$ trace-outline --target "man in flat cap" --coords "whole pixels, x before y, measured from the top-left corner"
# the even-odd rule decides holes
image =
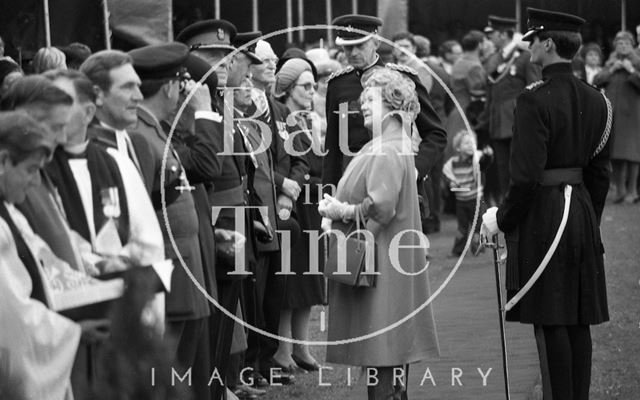
[[[608,138],[611,127],[611,106],[605,96],[572,74],[571,61],[581,44],[580,28],[585,21],[577,16],[529,8],[528,30],[523,39],[530,43],[531,61],[542,67],[543,80],[530,84],[517,99],[511,158],[511,183],[505,199],[499,208],[490,208],[483,217],[483,233],[488,236],[504,231],[508,250],[506,280],[508,295],[507,320],[533,324],[539,352],[544,386],[552,392],[554,399],[588,399],[589,393],[592,349],[589,325],[602,323],[608,320],[602,244],[599,225],[609,185],[609,161]],[[548,251],[553,255],[545,268],[541,262]],[[520,291],[526,284],[533,282],[529,291]],[[542,272],[536,280],[532,276],[540,267]],[[553,243],[557,234],[561,235],[556,248]],[[562,233],[561,221],[567,221]]]
[[[498,184],[489,186],[498,186],[497,190],[489,190],[498,203],[505,194],[509,183],[509,156],[512,137],[513,113],[516,98],[527,85],[540,79],[540,68],[530,63],[530,55],[525,44],[521,43],[519,33],[515,33],[516,19],[500,17],[491,14],[488,18],[488,37],[495,46],[496,50],[485,62],[485,69],[488,77],[489,85],[488,96],[485,113],[482,119],[488,126],[489,133],[495,153]]]
[[[417,179],[422,181],[441,158],[446,144],[446,133],[443,129],[439,118],[431,105],[427,91],[413,69],[395,64],[384,64],[376,51],[380,43],[377,32],[382,23],[382,19],[372,16],[351,14],[341,16],[333,20],[332,24],[344,28],[336,31],[336,45],[342,46],[350,65],[344,69],[332,75],[328,82],[326,101],[327,131],[325,145],[327,152],[323,165],[323,180],[324,191],[328,193],[336,187],[348,163],[355,153],[361,149],[364,144],[371,140],[371,133],[364,126],[364,121],[360,109],[359,97],[363,90],[361,80],[364,73],[375,67],[385,67],[397,70],[407,75],[415,84],[420,103],[421,110],[415,121],[421,140],[416,158]],[[340,145],[340,137],[348,136],[348,149],[342,149]],[[348,119],[348,129],[340,129],[342,119]]]

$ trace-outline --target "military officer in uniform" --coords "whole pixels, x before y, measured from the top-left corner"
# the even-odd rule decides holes
[[[348,148],[351,153],[355,153],[361,149],[364,144],[371,140],[371,133],[364,126],[364,121],[360,109],[359,98],[363,90],[361,80],[363,75],[373,68],[391,68],[406,74],[415,84],[420,102],[421,110],[415,122],[421,140],[416,158],[417,179],[422,180],[438,162],[446,145],[447,137],[440,120],[429,101],[429,96],[416,71],[408,67],[395,64],[384,64],[376,51],[380,43],[376,35],[378,27],[382,26],[382,20],[376,17],[363,15],[344,15],[334,19],[331,24],[347,28],[347,30],[337,30],[336,45],[342,46],[350,64],[348,67],[335,73],[329,78],[326,99],[327,132],[325,145],[327,153],[324,160],[322,179],[324,193],[330,193],[332,186],[336,186],[352,156],[344,153],[340,146],[340,137],[348,136]],[[368,32],[365,34],[352,30],[352,28]],[[346,126],[342,121],[347,121]]]
[[[201,244],[199,240],[199,224],[209,222],[199,220],[189,182],[179,156],[171,144],[165,158],[165,148],[168,138],[159,122],[168,117],[178,105],[184,72],[183,67],[189,56],[189,48],[181,43],[168,43],[142,47],[129,52],[136,72],[141,80],[141,91],[144,98],[138,106],[138,124],[128,132],[135,147],[146,146],[154,158],[140,166],[150,168],[141,175],[152,178],[145,185],[151,189],[151,198],[163,232],[166,257],[179,264],[177,255],[169,239],[168,232],[169,227],[178,250],[193,278],[203,287],[208,287],[210,295],[215,287],[215,281],[205,283],[207,265],[203,263]],[[209,380],[209,334],[206,322],[210,314],[208,301],[191,280],[183,268],[175,268],[172,277],[172,289],[166,298],[167,332],[175,342],[175,359],[183,369],[191,368],[194,372],[193,390],[197,397],[206,398],[210,397]],[[207,94],[203,100],[196,105],[199,111],[210,111],[210,98]],[[163,205],[161,201],[160,187],[164,185],[164,203],[168,224],[164,223]],[[163,169],[163,159],[167,163]],[[199,100],[202,96],[193,96]],[[160,180],[164,174],[164,183]]]
[[[216,71],[219,91],[212,93],[213,100],[211,116],[219,126],[209,134],[221,166],[219,174],[205,184],[210,206],[220,210],[214,225],[218,235],[223,230],[230,232],[235,230],[235,209],[226,207],[245,207],[245,184],[248,168],[251,164],[246,155],[247,149],[240,131],[234,123],[231,130],[225,127],[225,104],[223,96],[225,87],[241,86],[237,75],[248,69],[246,54],[240,53],[231,58],[227,56],[235,49],[231,44],[238,31],[231,22],[224,20],[203,20],[195,23],[187,27],[176,36],[177,40],[188,45],[197,56],[205,60],[212,67],[217,66]],[[215,358],[214,363],[227,386],[232,389],[237,386],[237,367],[239,355],[246,349],[246,336],[242,327],[220,311],[214,322],[218,330],[218,339],[215,345]],[[216,275],[220,305],[230,312],[235,312],[241,318],[240,301],[242,281],[247,275],[234,275],[235,259],[234,254],[229,244],[232,240],[227,239],[225,244],[221,239],[217,244]],[[253,247],[249,239],[244,247],[245,269],[251,271],[255,262]],[[225,150],[225,142],[231,143],[233,154],[222,154]],[[248,219],[245,211],[245,235],[250,239]],[[217,399],[222,395],[217,387],[213,389],[213,397]]]
[[[611,126],[611,108],[606,96],[572,75],[571,61],[581,44],[580,28],[585,20],[572,15],[529,8],[528,31],[523,39],[530,43],[531,61],[542,67],[543,79],[527,86],[517,99],[511,157],[511,183],[505,199],[499,208],[490,208],[483,217],[483,235],[492,235],[504,231],[508,250],[506,280],[508,298],[512,299],[530,279],[548,251],[559,228],[566,202],[570,205],[566,226],[553,256],[530,290],[506,314],[507,320],[533,324],[539,352],[545,393],[550,389],[554,399],[572,400],[588,399],[592,351],[590,326],[608,321],[602,244],[599,225],[609,185],[608,137]]]
[[[540,68],[530,62],[530,53],[519,39],[518,34],[514,33],[517,20],[490,15],[487,20],[491,30],[488,36],[495,46],[497,51],[489,57],[485,63],[485,68],[489,82],[488,100],[486,106],[486,114],[483,119],[488,125],[491,142],[495,153],[497,174],[499,189],[491,191],[500,201],[506,192],[509,182],[509,156],[512,137],[513,115],[516,98],[527,85],[540,79]]]

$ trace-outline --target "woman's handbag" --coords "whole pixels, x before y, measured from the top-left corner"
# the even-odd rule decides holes
[[[354,287],[375,287],[377,271],[376,243],[372,232],[366,230],[360,207],[356,207],[355,214],[355,221],[347,224],[340,221],[333,221],[332,226],[332,233],[325,236],[325,261],[324,275],[331,280]]]

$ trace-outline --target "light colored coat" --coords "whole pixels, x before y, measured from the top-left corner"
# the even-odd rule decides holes
[[[336,197],[341,201],[359,205],[368,196],[373,202],[367,213],[367,228],[374,232],[377,248],[377,283],[375,288],[358,288],[331,282],[329,293],[329,322],[328,339],[332,341],[354,338],[380,330],[404,318],[426,302],[430,295],[428,276],[426,271],[416,276],[403,275],[392,266],[389,251],[391,240],[401,231],[412,229],[422,233],[415,178],[414,155],[402,155],[404,133],[399,129],[395,131],[385,130],[381,136],[383,155],[370,155],[373,141],[366,144],[348,166],[338,185]],[[363,366],[395,366],[419,361],[439,353],[436,329],[431,306],[427,306],[407,321],[391,330],[366,340],[335,346],[327,346],[327,362]],[[426,263],[426,252],[424,248],[405,249],[399,251],[399,265],[409,273],[422,270]],[[402,236],[401,245],[418,244],[418,236],[413,233]]]

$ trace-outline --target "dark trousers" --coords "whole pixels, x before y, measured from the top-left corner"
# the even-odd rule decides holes
[[[407,364],[406,366],[388,367],[374,367],[377,371],[377,384],[371,385],[367,384],[368,400],[408,400],[407,389],[408,373],[409,368]],[[404,369],[403,378],[399,378],[400,374],[396,374],[394,380],[394,368],[400,368]]]
[[[260,253],[256,265],[256,270],[253,276],[245,280],[243,286],[243,310],[248,323],[261,329],[274,334],[278,333],[280,313],[283,302],[286,283],[286,276],[276,274],[280,269],[280,252]],[[245,354],[245,366],[260,372],[268,371],[272,366],[270,361],[278,348],[278,341],[253,331],[249,330],[247,340],[248,348]]]
[[[440,214],[442,211],[442,192],[441,187],[442,175],[443,161],[441,158],[436,165],[435,165],[427,179],[419,183],[423,185],[427,199],[429,210],[429,215],[422,221],[423,225],[423,231],[426,233],[440,232]]]
[[[453,254],[460,255],[463,250],[470,233],[471,235],[470,229],[474,219],[476,203],[476,199],[466,200],[460,200],[456,199],[456,212],[458,227],[458,232],[455,238],[454,245],[452,251]],[[481,206],[475,228],[474,233],[479,233],[481,225],[480,217],[483,213],[484,206],[481,202]]]
[[[175,365],[172,366],[182,374],[191,367],[192,374],[192,383],[191,387],[194,397],[198,399],[208,399],[211,397],[208,383],[210,378],[210,348],[208,326],[208,318],[201,318],[193,320],[173,321],[167,322],[167,330],[166,334],[171,340],[175,354]]]
[[[230,351],[233,335],[235,321],[219,310],[215,311],[210,320],[215,330],[215,344],[213,347],[213,367],[217,368],[223,382],[234,378],[226,376],[229,370]],[[240,296],[242,280],[218,280],[218,300],[221,306],[225,308],[229,313],[235,315]],[[218,379],[213,379],[211,386],[212,399],[217,400],[222,399],[226,392],[226,389],[220,385]]]
[[[501,202],[505,195],[509,187],[510,175],[509,165],[510,159],[511,137],[506,139],[493,139],[493,146],[499,183],[499,189],[500,197],[499,202]]]
[[[588,400],[591,374],[592,344],[589,325],[561,326],[535,325],[534,330],[540,359],[541,373],[543,382],[544,400]]]

